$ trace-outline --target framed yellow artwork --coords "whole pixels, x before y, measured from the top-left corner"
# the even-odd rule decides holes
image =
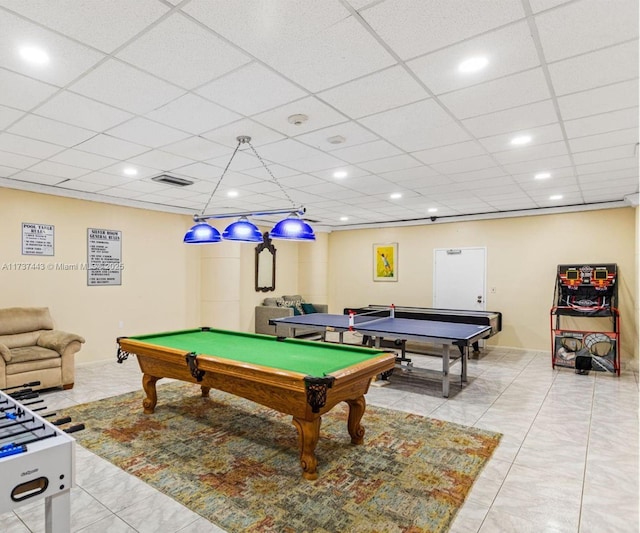
[[[398,277],[398,243],[379,243],[373,245],[373,281],[397,281]]]

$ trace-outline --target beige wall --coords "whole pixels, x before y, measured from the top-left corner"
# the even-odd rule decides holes
[[[487,287],[496,287],[496,294],[487,294],[486,309],[503,312],[503,332],[491,339],[490,344],[538,349],[548,351],[550,343],[549,309],[552,305],[557,264],[566,263],[617,263],[620,271],[619,299],[621,308],[622,354],[623,364],[637,364],[638,347],[636,239],[636,217],[634,208],[623,208],[587,212],[451,223],[439,223],[417,226],[332,232],[329,239],[329,303],[331,312],[342,312],[343,307],[354,307],[373,303],[431,307],[433,300],[433,253],[436,248],[487,247]],[[372,244],[379,242],[398,242],[398,282],[378,283],[372,281]]]
[[[0,188],[0,307],[23,306],[50,306],[57,327],[84,335],[88,340],[78,357],[78,363],[114,358],[115,337],[204,325],[254,331],[254,308],[267,296],[300,293],[310,302],[329,303],[331,312],[341,312],[343,307],[380,303],[422,306],[432,306],[433,248],[480,246],[487,247],[487,287],[496,287],[496,294],[487,294],[487,308],[503,312],[505,329],[490,342],[506,346],[549,350],[549,316],[557,264],[576,262],[617,262],[621,272],[619,292],[621,306],[623,361],[637,366],[638,342],[638,255],[637,236],[640,225],[638,209],[627,208],[578,213],[404,227],[317,233],[316,243],[273,241],[277,249],[276,292],[264,293],[254,291],[255,245],[227,242],[202,246],[183,245],[183,234],[192,224],[190,217]],[[86,231],[89,226],[123,231],[123,285],[118,287],[87,287],[85,271],[1,270],[2,263],[55,263],[74,264],[86,262]],[[55,225],[55,257],[21,256],[21,222],[45,223]],[[399,242],[399,282],[393,283],[372,282],[372,244],[376,242]]]
[[[116,358],[116,337],[197,326],[200,322],[199,316],[200,268],[198,248],[183,245],[182,239],[191,222],[190,217],[0,188],[0,307],[29,306],[46,306],[50,308],[56,327],[82,335],[88,340],[76,357],[78,363]],[[89,227],[122,231],[122,250],[124,267],[121,286],[87,287],[87,271],[57,270],[3,270],[1,265],[43,263],[76,265],[87,261],[87,231]],[[55,225],[55,257],[21,256],[21,225],[22,221]]]

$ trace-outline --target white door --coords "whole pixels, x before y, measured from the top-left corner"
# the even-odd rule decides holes
[[[474,310],[485,310],[486,292],[486,248],[457,248],[453,249],[434,249],[434,289],[433,306],[437,308]]]

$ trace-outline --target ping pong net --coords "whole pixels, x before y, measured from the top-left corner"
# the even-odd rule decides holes
[[[390,318],[395,318],[395,306],[391,305],[388,309],[378,309],[361,313],[356,313],[352,311],[349,312],[349,331],[353,331],[358,329],[358,325],[365,326],[369,326],[377,322],[385,321]]]

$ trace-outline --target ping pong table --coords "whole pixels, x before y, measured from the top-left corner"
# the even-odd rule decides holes
[[[296,328],[313,329],[321,333],[324,341],[327,330],[339,333],[339,342],[344,343],[344,332],[353,331],[374,338],[376,347],[380,347],[380,338],[429,342],[442,345],[442,371],[436,373],[442,376],[442,393],[444,397],[449,397],[450,367],[452,362],[461,362],[461,381],[467,382],[467,347],[488,335],[492,326],[420,320],[401,318],[395,318],[393,307],[388,317],[375,316],[364,314],[339,315],[323,313],[318,313],[280,318],[270,320],[271,325],[290,327],[294,336]],[[451,354],[449,349],[452,344],[463,348],[462,354]]]

